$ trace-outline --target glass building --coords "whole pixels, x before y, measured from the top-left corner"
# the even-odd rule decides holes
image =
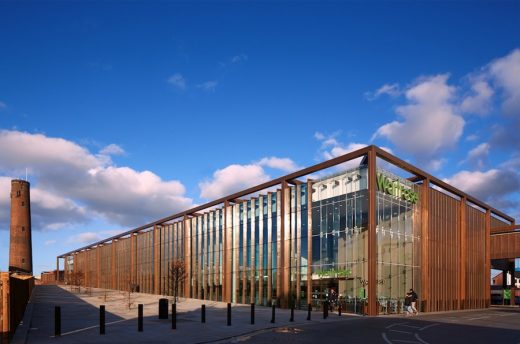
[[[317,310],[332,302],[346,312],[372,315],[402,312],[404,296],[411,287],[419,294],[419,306],[424,311],[431,311],[485,307],[489,305],[489,232],[491,227],[515,223],[512,218],[374,146],[365,148],[143,226],[59,256],[57,264],[64,259],[65,281],[88,286],[169,295],[173,294],[172,263],[182,263],[186,275],[179,287],[179,294],[184,297],[238,303],[304,308],[310,303]],[[349,160],[351,168],[344,167]]]

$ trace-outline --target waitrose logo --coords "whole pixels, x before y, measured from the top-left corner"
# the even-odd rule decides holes
[[[418,193],[413,191],[410,187],[404,185],[397,180],[393,180],[381,173],[377,173],[377,184],[378,190],[390,195],[397,197],[414,204],[418,201],[419,197]]]

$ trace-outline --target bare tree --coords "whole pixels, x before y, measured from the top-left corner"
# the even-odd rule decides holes
[[[134,291],[135,287],[135,283],[132,283],[129,279],[127,285],[128,286],[127,295],[127,301],[128,309],[132,309],[131,308],[133,304],[132,297],[132,292]]]
[[[72,286],[76,286],[78,289],[78,293],[82,292],[81,291],[81,285],[83,284],[84,278],[84,273],[79,271],[74,271],[68,274],[68,282],[71,286],[71,290],[72,290]]]
[[[171,291],[174,298],[174,302],[177,302],[179,295],[179,287],[184,281],[186,277],[186,270],[185,263],[183,259],[175,259],[171,264],[169,268],[169,277],[168,281],[170,291]]]

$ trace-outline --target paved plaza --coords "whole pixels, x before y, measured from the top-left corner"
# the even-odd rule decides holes
[[[331,313],[325,320],[320,312],[313,312],[311,321],[306,320],[307,312],[295,310],[294,322],[289,322],[290,310],[276,309],[275,324],[271,323],[271,308],[255,306],[255,325],[250,325],[250,307],[246,305],[232,305],[232,325],[227,327],[226,303],[181,298],[177,304],[177,330],[171,330],[171,314],[168,320],[158,320],[158,301],[162,296],[148,294],[134,293],[129,298],[127,293],[110,290],[94,289],[77,291],[65,286],[36,286],[24,319],[15,336],[14,343],[91,343],[95,342],[128,343],[236,343],[240,342],[259,343],[275,342],[290,343],[316,343],[326,338],[326,343],[384,343],[388,344],[407,343],[431,344],[436,343],[487,343],[494,342],[520,344],[520,307],[497,307],[481,310],[421,314],[415,317],[393,316],[366,317]],[[62,335],[54,338],[54,305],[60,305],[62,316]],[[99,305],[106,305],[106,335],[99,335]],[[143,332],[137,332],[137,304],[144,304],[144,317]],[[206,323],[201,323],[201,304],[206,304]]]
[[[294,322],[290,322],[290,310],[276,308],[275,324],[271,324],[271,308],[255,306],[255,325],[250,324],[250,307],[246,305],[232,305],[232,325],[227,327],[227,303],[189,299],[181,299],[177,304],[177,330],[171,330],[171,305],[169,305],[169,320],[158,320],[158,301],[163,296],[149,294],[131,293],[129,309],[128,293],[118,291],[93,288],[89,290],[82,288],[81,293],[66,286],[36,286],[29,306],[28,313],[24,319],[27,323],[21,326],[15,341],[30,343],[51,343],[134,342],[149,342],[160,343],[165,342],[200,343],[232,340],[237,337],[260,331],[297,324],[328,322],[347,322],[360,316],[330,314],[328,319],[324,320],[321,312],[313,312],[311,321],[307,321],[307,312],[295,310]],[[58,304],[61,308],[62,324],[62,336],[54,338],[54,308]],[[99,305],[106,305],[106,335],[99,335]],[[143,304],[144,308],[143,332],[137,332],[138,304]],[[201,323],[201,305],[206,304],[206,323]]]

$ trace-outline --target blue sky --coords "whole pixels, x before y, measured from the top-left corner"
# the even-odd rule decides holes
[[[369,144],[377,144],[514,216],[520,217],[520,138],[520,5],[519,1],[459,2],[229,2],[22,2],[0,1],[0,269],[5,270],[8,264],[9,178],[24,176],[27,167],[32,185],[34,272],[53,268],[58,254],[208,200]]]

